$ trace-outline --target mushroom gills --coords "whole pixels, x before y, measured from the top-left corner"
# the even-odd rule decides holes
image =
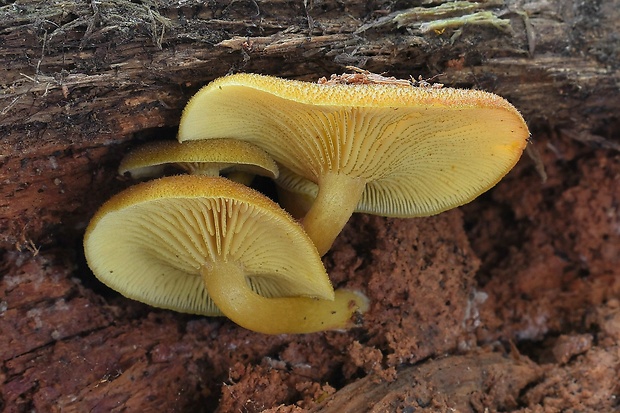
[[[224,314],[240,325],[255,331],[270,333],[299,333],[352,327],[351,317],[358,311],[365,311],[367,304],[362,294],[348,291],[334,292],[317,251],[301,226],[275,203],[256,191],[224,178],[186,175],[179,175],[141,183],[116,195],[103,205],[90,222],[84,238],[84,248],[88,264],[97,278],[123,295],[151,305],[183,312],[210,315]]]
[[[396,84],[317,84],[249,74],[237,74],[218,79],[203,88],[188,102],[180,122],[178,136],[179,141],[204,140],[232,136],[260,147],[292,172],[318,185],[318,194],[303,223],[322,256],[327,251],[353,211],[360,209],[373,214],[397,217],[411,217],[433,215],[469,202],[493,186],[516,164],[526,146],[529,130],[519,112],[504,99],[491,93],[475,90],[421,88]],[[339,210],[333,206],[340,202]]]
[[[230,179],[248,186],[256,174],[274,179],[278,177],[278,168],[273,159],[262,149],[250,143],[233,139],[217,139],[215,140],[180,143],[176,141],[163,141],[151,142],[138,147],[125,156],[121,162],[118,172],[122,175],[128,173],[135,179],[150,178],[163,175],[166,166],[173,166],[193,175],[218,176],[226,173]]]
[[[318,188],[317,184],[294,173],[282,165],[278,165],[279,175],[275,181],[279,204],[296,219],[300,219],[304,217],[310,209],[318,193]]]

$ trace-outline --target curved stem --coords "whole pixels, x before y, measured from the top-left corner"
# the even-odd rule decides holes
[[[361,178],[354,178],[346,175],[328,172],[321,177],[318,184],[319,188],[318,194],[312,206],[302,221],[305,230],[314,243],[322,257],[331,247],[336,238],[348,221],[360,200],[366,184],[365,180]]]
[[[224,262],[208,263],[200,269],[208,293],[223,314],[239,325],[250,330],[267,334],[304,333],[335,329],[346,329],[356,325],[351,319],[356,311],[363,312],[368,309],[368,300],[363,294],[352,291],[342,290],[336,291],[334,301],[304,297],[267,298],[259,295],[250,289],[246,280],[245,275],[237,263]]]

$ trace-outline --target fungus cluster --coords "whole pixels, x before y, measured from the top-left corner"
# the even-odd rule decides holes
[[[122,161],[119,172],[142,178],[160,175],[165,165],[174,165],[190,174],[161,178],[135,185],[107,201],[90,221],[83,244],[89,266],[100,280],[126,296],[159,307],[196,314],[224,315],[245,328],[266,333],[299,333],[352,327],[355,312],[365,312],[369,303],[361,292],[333,289],[321,260],[354,211],[393,217],[415,217],[433,215],[468,202],[496,184],[518,161],[530,135],[520,112],[501,97],[483,91],[422,87],[373,75],[354,82],[324,81],[316,84],[251,74],[238,74],[217,79],[199,91],[187,104],[179,125],[178,142],[151,143],[135,150]],[[255,173],[274,179],[279,188],[280,205],[248,186]]]

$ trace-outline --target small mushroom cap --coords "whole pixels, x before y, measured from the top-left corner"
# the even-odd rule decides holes
[[[275,203],[256,191],[223,178],[191,175],[181,175],[140,183],[116,195],[103,205],[92,219],[86,231],[84,245],[87,262],[95,275],[104,283],[127,297],[155,306],[182,312],[209,315],[222,315],[213,303],[201,277],[201,270],[216,260],[228,263],[234,262],[245,273],[247,282],[254,291],[266,297],[302,296],[333,300],[334,292],[316,249],[299,224]]]
[[[161,141],[148,143],[138,147],[125,156],[119,167],[119,174],[123,175],[128,172],[136,179],[156,176],[161,174],[163,167],[168,164],[174,164],[193,173],[199,173],[203,171],[215,171],[212,175],[217,176],[220,172],[224,173],[231,170],[245,172],[256,175],[266,176],[273,179],[278,176],[278,168],[273,159],[262,149],[250,143],[233,139],[216,139],[207,141],[197,141],[181,143],[174,141]]]
[[[516,163],[526,145],[529,131],[520,113],[504,99],[491,93],[475,90],[419,88],[392,84],[317,84],[250,74],[238,74],[217,79],[199,91],[186,106],[180,123],[178,139],[182,141],[218,138],[232,136],[259,146],[297,175],[320,185],[321,178],[328,173],[342,174],[366,181],[363,195],[366,212],[389,216],[404,217],[432,215],[468,202],[497,183]]]

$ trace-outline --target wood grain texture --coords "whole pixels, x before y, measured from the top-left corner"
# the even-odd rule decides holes
[[[609,130],[618,120],[618,43],[614,29],[620,13],[617,1],[487,1],[461,8],[444,1],[422,1],[409,8],[375,2],[311,2],[283,1],[185,2],[112,0],[93,2],[59,1],[48,3],[33,1],[16,2],[0,7],[0,55],[4,61],[0,99],[0,176],[2,200],[0,207],[1,248],[24,248],[28,242],[53,243],[51,235],[63,221],[79,227],[108,192],[97,189],[104,184],[98,173],[111,174],[124,146],[138,135],[144,139],[174,136],[182,107],[196,89],[216,77],[238,70],[311,80],[343,71],[346,64],[401,77],[442,75],[437,79],[447,85],[482,88],[503,95],[520,109],[532,127],[570,130],[575,138],[618,149],[619,142],[608,139]],[[86,196],[95,196],[92,205],[84,201]]]

